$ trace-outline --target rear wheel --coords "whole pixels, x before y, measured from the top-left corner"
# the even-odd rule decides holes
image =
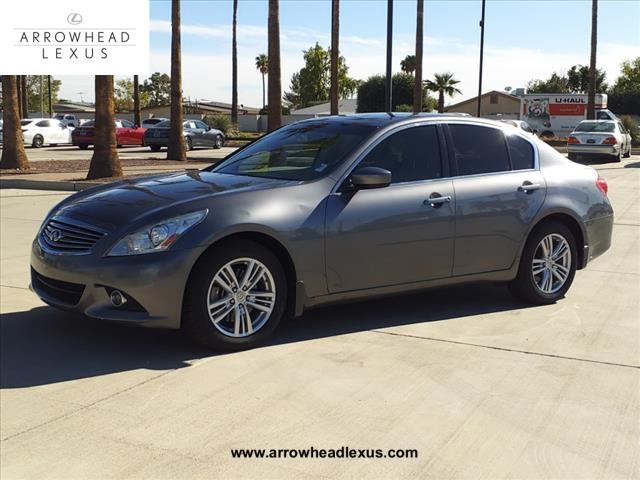
[[[617,154],[612,156],[613,161],[618,163],[622,161],[622,149],[620,149]]]
[[[575,153],[568,153],[568,159],[574,161],[578,159],[578,155]]]
[[[151,151],[154,152],[159,152],[161,149],[162,148],[158,145],[151,145],[150,148]]]
[[[183,327],[197,341],[212,349],[235,350],[251,348],[268,338],[275,329],[284,314],[287,296],[287,284],[284,270],[278,259],[271,251],[256,243],[248,241],[239,241],[221,245],[203,255],[194,268],[189,279],[184,298]]]
[[[188,151],[192,150],[193,148],[192,140],[191,137],[185,137],[185,150]]]
[[[625,158],[630,158],[631,156],[631,145],[629,144],[626,154],[625,152],[623,156]]]
[[[43,146],[44,142],[44,138],[40,134],[36,134],[33,139],[32,144],[33,147],[36,148],[40,148]]]
[[[88,144],[80,144],[79,143],[78,148],[82,150],[87,150],[89,146]]]
[[[214,147],[215,149],[219,149],[222,148],[223,144],[223,140],[221,135],[217,135],[215,139]]]
[[[512,293],[526,302],[541,304],[547,304],[552,303],[563,297],[570,287],[573,281],[577,267],[577,253],[576,242],[569,228],[560,222],[552,221],[544,224],[535,230],[530,236],[523,251],[517,276],[510,285]]]

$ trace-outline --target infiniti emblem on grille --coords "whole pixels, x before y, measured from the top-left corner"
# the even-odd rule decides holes
[[[62,232],[60,230],[54,229],[49,232],[49,236],[52,241],[54,242],[58,242],[63,236]]]

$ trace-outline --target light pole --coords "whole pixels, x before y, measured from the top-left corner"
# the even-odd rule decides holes
[[[387,49],[386,54],[386,68],[385,91],[385,112],[392,112],[392,40],[393,18],[393,0],[387,0],[387,41],[386,45]]]
[[[482,79],[483,71],[483,59],[484,37],[485,15],[485,6],[486,0],[482,0],[482,9],[480,25],[481,30],[480,49],[479,75],[478,87],[477,110],[477,117],[481,116]]]

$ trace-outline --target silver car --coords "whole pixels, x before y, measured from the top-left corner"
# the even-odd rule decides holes
[[[518,297],[529,303],[548,304],[564,297],[577,272],[610,247],[613,219],[605,182],[592,168],[574,163],[533,136],[499,122],[444,115],[364,114],[313,119],[285,126],[234,152],[219,164],[200,170],[122,181],[85,190],[63,200],[46,217],[31,249],[32,288],[44,302],[100,319],[154,327],[184,328],[196,339],[212,348],[235,349],[250,347],[268,338],[284,316],[300,316],[304,310],[325,304],[470,282],[506,282]]]
[[[579,123],[568,138],[567,148],[569,159],[576,160],[580,156],[586,156],[605,155],[611,157],[615,162],[620,162],[623,157],[628,158],[631,154],[631,136],[629,132],[619,120],[586,120]]]

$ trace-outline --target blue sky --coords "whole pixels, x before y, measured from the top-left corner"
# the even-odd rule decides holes
[[[546,78],[551,72],[566,70],[576,63],[588,64],[589,53],[591,0],[552,1],[487,0],[485,40],[485,90],[522,86],[531,78]],[[183,47],[183,79],[185,95],[195,98],[229,101],[231,77],[230,67],[232,2],[228,0],[182,0]],[[474,96],[476,91],[479,36],[480,0],[425,1],[424,45],[424,70],[427,78],[435,72],[452,71],[461,81],[462,94],[451,101],[457,101]],[[385,70],[386,0],[341,0],[341,52],[346,58],[352,76],[362,79]],[[280,15],[283,88],[288,89],[291,74],[303,66],[302,51],[318,41],[325,46],[330,45],[330,0],[280,0]],[[599,0],[599,67],[606,70],[609,81],[615,80],[622,60],[640,55],[640,0]],[[238,18],[239,30],[239,102],[258,107],[262,101],[261,79],[254,66],[254,56],[267,51],[267,0],[239,0]],[[170,29],[170,0],[151,0],[151,70],[169,71]],[[394,0],[394,72],[399,70],[400,59],[414,51],[416,0]]]

